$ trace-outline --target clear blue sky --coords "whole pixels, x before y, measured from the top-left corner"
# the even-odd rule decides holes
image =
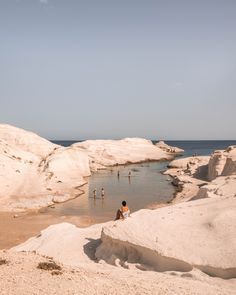
[[[236,0],[228,0],[109,0],[0,0],[0,121],[34,131],[47,138],[57,139],[117,138],[129,136],[137,136],[155,139],[236,139]]]

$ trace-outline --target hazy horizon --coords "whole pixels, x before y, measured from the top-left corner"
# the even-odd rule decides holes
[[[32,131],[50,140],[67,140],[135,137],[170,140],[236,140],[236,54],[236,0],[203,0],[168,0],[164,1],[142,0],[86,0],[2,0],[0,4],[0,35],[1,39],[0,72],[0,122],[9,124]]]
[[[158,141],[162,140],[165,142],[203,142],[215,142],[220,141],[225,142],[229,141],[230,142],[235,142],[236,140],[236,139],[215,139],[217,140],[211,139],[209,140],[205,139],[201,140],[200,138],[199,140],[193,139],[174,139],[176,140],[171,139],[155,138],[156,139],[149,138],[145,138],[145,139],[153,141]],[[88,140],[119,140],[124,138],[114,138],[110,137],[108,138],[96,138],[74,139],[64,139],[66,140],[60,139],[54,139],[46,138],[50,141],[55,142],[80,142]]]

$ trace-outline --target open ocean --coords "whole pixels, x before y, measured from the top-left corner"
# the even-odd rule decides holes
[[[232,145],[236,145],[236,140],[194,140],[189,141],[177,140],[168,140],[164,142],[168,144],[168,145],[175,146],[184,149],[185,151],[182,156],[190,156],[194,154],[195,153],[197,153],[197,155],[209,155],[215,150],[221,149],[225,149],[229,146]],[[69,146],[74,143],[78,142],[82,142],[79,140],[52,140],[52,142],[63,146]],[[156,143],[158,141],[153,140],[153,143]]]

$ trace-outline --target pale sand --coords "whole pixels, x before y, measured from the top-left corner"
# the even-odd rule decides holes
[[[0,265],[0,269],[1,295],[61,295],[121,295],[127,294],[130,295],[142,295],[146,294],[155,295],[215,295],[231,295],[235,294],[235,280],[227,281],[211,278],[196,271],[186,275],[182,273],[174,272],[167,273],[145,272],[138,270],[131,271],[110,266],[97,265],[95,269],[75,268],[60,264],[62,268],[62,275],[52,275],[50,271],[37,269],[38,263],[50,261],[49,259],[32,253],[4,253],[0,251],[0,257],[9,261],[9,264]]]
[[[15,219],[14,217],[16,213],[0,212],[0,249],[8,249],[19,244],[24,242],[28,239],[33,236],[37,236],[41,231],[51,225],[56,224],[63,222],[69,222],[81,228],[89,226],[94,224],[98,222],[102,222],[105,220],[93,219],[89,216],[60,216],[44,214],[39,212],[23,213],[19,213]]]

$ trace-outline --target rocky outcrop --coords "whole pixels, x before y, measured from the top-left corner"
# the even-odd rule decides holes
[[[2,172],[0,175],[0,207],[1,211],[20,211],[28,209],[36,209],[53,204],[55,202],[63,202],[82,193],[80,187],[88,182],[83,178],[90,175],[89,160],[87,154],[72,147],[66,148],[55,145],[31,132],[26,131],[7,125],[0,125],[0,165]]]
[[[172,168],[181,169],[187,169],[193,174],[196,172],[199,167],[207,165],[209,161],[210,157],[208,156],[195,156],[197,157],[192,157],[180,158],[172,161],[168,164],[168,168],[174,169]]]
[[[60,147],[61,146],[56,145],[32,132],[26,131],[22,129],[10,125],[4,124],[0,124],[0,140],[2,140],[7,144],[11,146],[20,150],[29,152],[33,154],[41,157],[45,157],[51,152],[56,149]]]
[[[211,181],[217,177],[220,176],[224,168],[226,161],[227,156],[224,152],[219,150],[220,151],[215,151],[212,155],[209,162],[208,169],[208,180]]]
[[[170,153],[183,153],[184,151],[184,150],[177,147],[170,146],[168,145],[163,141],[160,141],[156,143],[156,146],[163,150],[164,151]]]
[[[164,174],[170,175],[173,179],[171,183],[177,187],[177,191],[176,192],[175,197],[172,201],[172,203],[180,202],[189,200],[198,194],[199,189],[202,185],[206,184],[207,174],[208,168],[209,156],[199,156],[195,157],[191,157],[183,158],[171,161],[168,165],[169,169],[164,172]]]
[[[216,197],[225,198],[235,197],[236,199],[236,176],[220,176],[208,184],[203,186],[200,188],[198,193],[195,198],[195,199],[204,198],[212,198]]]
[[[72,144],[73,148],[85,151],[88,155],[90,160],[90,166],[93,171],[100,169],[104,169],[107,167],[117,165],[123,165],[131,163],[135,163],[148,161],[152,161],[172,159],[173,155],[164,151],[160,148],[156,146],[150,141],[145,139],[137,138],[126,138],[121,140],[88,140],[80,143]]]
[[[35,251],[40,254],[50,256],[68,265],[76,266],[80,266],[86,264],[91,263],[91,259],[95,259],[95,251],[96,247],[100,244],[100,239],[102,227],[105,224],[99,224],[91,226],[87,228],[79,228],[72,224],[68,223],[59,223],[61,224],[51,225],[46,229],[42,231],[37,237],[33,237],[28,240],[24,243],[11,249],[14,251]]]
[[[172,202],[177,202],[185,200],[195,200],[200,198],[213,197],[231,197],[236,195],[236,180],[234,175],[236,175],[236,146],[231,146],[224,150],[217,150],[209,157],[207,156],[183,158],[171,161],[168,165],[169,169],[163,173],[173,177],[173,183],[178,189],[176,197]]]
[[[82,193],[80,187],[87,183],[85,177],[90,175],[89,161],[87,155],[73,148],[58,148],[47,156],[42,158],[29,152],[20,150],[1,141],[0,144],[0,167],[5,170],[0,176],[0,207],[2,211],[20,211],[28,209],[36,209],[50,205],[56,202],[62,202],[75,197]]]
[[[219,150],[214,152],[211,156],[208,167],[208,179],[209,181],[213,180],[217,177],[222,175],[223,176],[227,176],[236,174],[236,146],[231,146],[224,150]]]
[[[0,173],[0,210],[12,210],[16,211],[30,209],[36,209],[53,204],[55,202],[63,202],[69,199],[74,198],[82,193],[81,186],[87,183],[86,177],[90,176],[92,171],[103,169],[110,166],[141,162],[145,161],[171,159],[173,156],[152,144],[152,142],[144,139],[134,138],[128,138],[121,140],[101,140],[87,141],[75,144],[67,148],[53,144],[33,133],[8,125],[0,125],[0,166],[4,172]]]
[[[234,231],[236,202],[235,198],[213,200],[209,199],[185,203],[151,211],[143,210],[133,214],[131,218],[124,222],[119,222],[104,227],[101,236],[102,241],[101,245],[97,248],[96,255],[97,259],[105,260],[108,264],[119,265],[127,268],[131,264],[136,264],[141,269],[161,271],[174,271],[189,272],[195,267],[212,276],[217,276],[223,278],[236,278],[236,260],[235,256],[236,246],[236,237]]]

